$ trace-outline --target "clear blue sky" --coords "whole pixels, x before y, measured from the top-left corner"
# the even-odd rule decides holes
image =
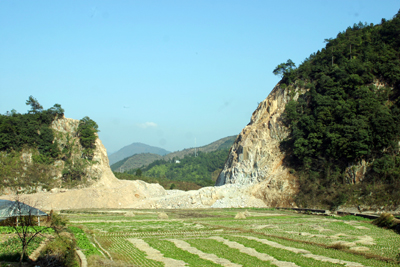
[[[26,113],[28,109],[25,103],[31,94],[47,109],[59,102],[65,110],[65,117],[79,119],[88,116],[98,123],[102,142],[110,153],[134,142],[140,142],[173,151],[194,147],[196,138],[198,147],[221,138],[239,133],[248,123],[259,102],[266,98],[279,79],[271,71],[280,63],[290,58],[298,65],[312,53],[324,47],[323,39],[334,37],[340,32],[360,21],[377,24],[383,18],[390,19],[400,10],[400,2],[396,0],[353,0],[283,1],[255,0],[181,0],[83,1],[73,0],[47,1],[37,0],[33,1],[1,0],[0,8],[0,114],[15,109],[20,113]]]

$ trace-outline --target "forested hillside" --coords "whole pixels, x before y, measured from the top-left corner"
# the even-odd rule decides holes
[[[133,169],[137,169],[148,165],[156,160],[163,158],[161,155],[150,153],[140,153],[123,159],[115,163],[110,166],[112,170],[113,171],[118,172],[122,172],[127,171]]]
[[[32,108],[25,114],[21,114],[14,110],[8,112],[4,115],[0,115],[0,179],[2,182],[0,185],[0,191],[6,188],[34,188],[38,186],[49,189],[57,182],[59,187],[62,184],[71,186],[78,183],[84,182],[84,177],[86,173],[86,167],[91,164],[97,137],[98,127],[96,123],[88,117],[84,118],[77,123],[76,136],[71,136],[60,133],[51,128],[52,122],[64,117],[64,111],[60,104],[55,104],[52,108],[45,110],[36,99],[31,96],[25,103]],[[57,168],[62,168],[62,180],[56,179]]]
[[[222,138],[207,145],[199,147],[185,149],[181,151],[176,151],[168,154],[163,157],[166,161],[174,159],[174,158],[179,159],[183,158],[187,155],[191,155],[195,153],[196,151],[206,153],[224,149],[230,149],[237,136],[236,135],[234,136],[230,136]]]
[[[186,156],[190,156],[196,154],[200,152],[206,153],[215,151],[220,150],[229,149],[232,145],[237,136],[230,136],[218,140],[211,143],[207,145],[195,148],[191,148],[185,149],[181,151],[176,151],[163,156],[157,154],[149,153],[142,153],[127,157],[111,165],[111,169],[116,172],[126,172],[133,169],[146,168],[148,165],[157,160],[162,160],[166,162],[182,159]],[[221,154],[224,159],[227,155]]]
[[[344,203],[353,204],[369,204],[400,205],[400,158],[399,154],[400,120],[400,12],[391,20],[384,20],[378,25],[358,23],[338,34],[336,38],[327,39],[325,48],[311,55],[297,69],[291,60],[277,66],[273,73],[282,75],[281,86],[288,88],[292,99],[285,107],[285,124],[290,128],[290,135],[281,144],[281,149],[285,151],[287,156],[285,161],[300,180],[300,189],[296,203],[301,206],[327,206],[333,208]],[[348,179],[345,172],[358,172],[353,181]]]
[[[175,158],[171,160],[160,159],[155,161],[139,171],[140,176],[150,177],[164,179],[171,181],[178,181],[191,182],[201,186],[210,186],[214,185],[215,181],[225,162],[229,152],[227,149],[223,149],[207,153],[198,152],[197,156],[193,155],[186,155],[184,158],[180,159]],[[138,174],[138,168],[125,172],[129,174]]]

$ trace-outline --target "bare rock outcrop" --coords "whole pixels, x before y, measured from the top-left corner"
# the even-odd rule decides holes
[[[280,149],[280,143],[289,133],[288,129],[283,123],[283,119],[282,115],[286,104],[290,99],[288,88],[283,88],[278,84],[266,99],[260,103],[252,115],[250,123],[242,130],[231,148],[228,159],[216,182],[217,187],[226,184],[254,185],[251,189],[251,194],[256,197],[265,200],[267,205],[283,205],[287,206],[291,201],[291,197],[296,191],[296,184],[295,177],[290,174],[289,170],[282,165],[285,155]],[[298,93],[294,97],[298,97]]]
[[[32,194],[21,194],[17,197],[12,191],[8,191],[8,194],[0,197],[3,199],[15,200],[17,198],[38,208],[46,210],[101,208],[122,208],[132,206],[136,206],[154,197],[159,197],[166,194],[166,190],[158,184],[149,184],[142,181],[125,181],[117,179],[112,172],[110,168],[106,150],[99,138],[97,138],[93,157],[90,164],[85,165],[85,178],[87,182],[77,188],[70,189],[64,188],[61,179],[65,162],[61,160],[55,162],[52,171],[53,179],[59,180],[58,186],[48,191],[40,190]],[[77,138],[77,132],[79,121],[67,118],[61,118],[54,121],[51,127],[55,132],[55,138],[61,149],[66,147],[72,150],[71,162],[75,162],[82,161],[82,149]],[[25,153],[22,158],[26,164],[31,164],[32,153]]]

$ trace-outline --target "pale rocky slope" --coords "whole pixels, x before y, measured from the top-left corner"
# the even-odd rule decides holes
[[[158,184],[149,184],[142,181],[132,181],[120,180],[115,177],[110,168],[106,150],[101,142],[98,138],[96,141],[96,148],[93,159],[96,163],[89,166],[87,172],[88,183],[86,188],[73,189],[55,188],[49,191],[43,191],[32,194],[23,194],[18,196],[19,199],[38,208],[45,210],[108,208],[197,208],[220,207],[266,207],[263,201],[252,196],[251,188],[246,186],[228,185],[220,187],[207,187],[199,190],[186,192],[178,190],[166,190]],[[52,127],[55,131],[72,136],[76,136],[76,132],[79,121],[66,118],[55,120]],[[63,162],[61,161],[55,165],[60,165],[54,173],[54,179],[60,179]],[[15,200],[17,196],[10,194],[0,196],[0,198],[5,199]],[[62,144],[62,140],[58,140]]]
[[[279,147],[280,141],[284,139],[289,133],[287,127],[283,126],[282,116],[286,103],[290,100],[289,89],[282,89],[278,83],[266,99],[260,103],[252,115],[250,123],[242,130],[231,148],[229,156],[223,170],[220,174],[215,185],[235,184],[240,185],[251,185],[251,194],[259,199],[263,199],[268,206],[289,206],[293,205],[292,196],[296,193],[297,185],[295,177],[290,174],[290,170],[286,168],[282,165],[285,155],[280,151]]]

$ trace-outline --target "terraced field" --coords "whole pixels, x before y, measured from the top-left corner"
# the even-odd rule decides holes
[[[169,219],[158,219],[158,212],[153,210],[79,211],[67,214],[71,224],[83,228],[93,243],[102,253],[104,257],[114,261],[119,260],[134,266],[283,266],[398,266],[400,242],[400,236],[394,232],[376,227],[369,221],[351,220],[355,218],[329,217],[263,209],[247,210],[245,219],[234,219],[236,213],[245,211],[240,209],[209,209],[207,210],[166,210]]]

